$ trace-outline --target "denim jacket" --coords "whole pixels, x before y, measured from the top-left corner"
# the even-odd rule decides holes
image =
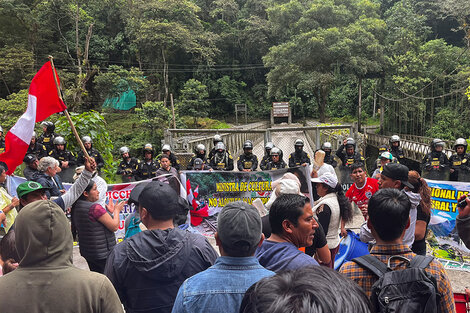
[[[195,313],[199,312],[210,313],[220,312],[229,313],[238,313],[244,294],[249,287],[261,279],[268,276],[274,275],[275,273],[266,269],[261,266],[255,257],[232,257],[222,256],[217,259],[214,265],[203,271],[185,280],[178,292],[173,308],[172,313],[178,313],[187,312]]]

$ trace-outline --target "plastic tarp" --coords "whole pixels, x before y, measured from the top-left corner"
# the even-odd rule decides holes
[[[120,110],[128,110],[136,106],[136,95],[134,91],[130,89],[129,89],[125,92],[121,93],[121,95],[117,97],[114,97],[108,98],[104,101],[103,106],[104,107],[109,107]]]

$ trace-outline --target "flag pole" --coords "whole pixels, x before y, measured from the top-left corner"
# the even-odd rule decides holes
[[[79,135],[72,121],[67,109],[63,111],[71,127],[73,133],[83,152],[85,157],[89,160],[90,160],[90,156],[89,156]],[[53,56],[49,55],[48,57],[51,63],[53,74],[54,79],[58,94],[59,98],[63,101],[62,94],[57,79],[57,73],[54,64],[53,60]]]

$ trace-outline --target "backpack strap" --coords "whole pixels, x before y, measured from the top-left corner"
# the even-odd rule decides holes
[[[433,256],[429,256],[417,255],[412,259],[411,260],[409,266],[410,267],[425,269],[434,259],[434,257]]]
[[[377,258],[369,254],[368,255],[364,255],[353,259],[352,261],[356,263],[362,267],[372,272],[377,276],[380,277],[388,271],[387,265],[386,265],[381,261]]]

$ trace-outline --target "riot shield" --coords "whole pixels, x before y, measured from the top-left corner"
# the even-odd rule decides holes
[[[349,167],[347,167],[340,165],[342,166],[338,166],[335,170],[340,183],[342,187],[344,192],[345,192],[350,188],[353,183],[353,182],[351,178],[351,171]]]
[[[431,166],[424,169],[422,173],[422,177],[427,179],[434,180],[449,181],[450,174],[450,170],[448,167],[444,167],[444,168],[439,165],[434,165],[436,166]]]
[[[470,171],[468,170],[461,169],[459,170],[458,171],[458,181],[465,182],[470,182]]]

